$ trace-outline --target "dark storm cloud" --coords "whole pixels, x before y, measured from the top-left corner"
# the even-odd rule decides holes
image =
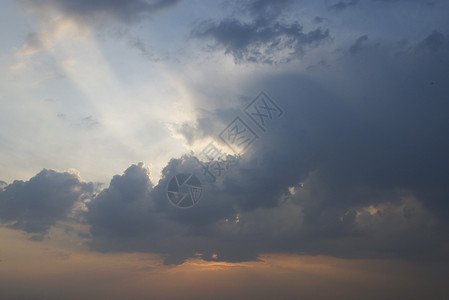
[[[331,9],[333,9],[339,11],[343,10],[350,7],[355,6],[358,4],[358,0],[353,0],[349,1],[341,1],[334,4],[329,7]]]
[[[212,199],[227,199],[231,213],[240,215],[239,223],[232,228],[233,233],[225,236],[239,246],[229,250],[225,244],[209,250],[221,251],[223,257],[238,257],[238,252],[244,250],[247,258],[257,256],[258,251],[297,251],[306,253],[335,255],[347,257],[435,257],[442,253],[448,236],[449,192],[447,187],[449,163],[446,156],[449,151],[447,112],[449,108],[447,99],[448,87],[446,46],[449,39],[439,32],[432,32],[414,47],[398,56],[396,46],[368,47],[357,56],[346,57],[318,76],[322,80],[313,80],[305,76],[293,75],[267,77],[263,82],[255,82],[252,91],[262,86],[280,101],[287,112],[282,120],[282,126],[272,128],[269,135],[259,139],[253,146],[254,156],[228,173],[222,190],[214,190]],[[287,226],[291,236],[268,238],[268,233],[279,226],[276,212],[286,208],[289,212],[297,210],[296,219],[301,225]],[[340,95],[327,92],[326,81],[331,82],[342,78],[351,85],[342,86],[342,91],[350,90],[351,94]],[[298,189],[298,195],[280,205],[279,199],[286,195],[288,187],[297,185],[302,181],[306,181],[305,189]],[[218,238],[224,231],[218,223],[210,223],[208,229],[215,226],[217,231],[209,235]],[[241,226],[253,224],[246,237]]]
[[[190,156],[171,160],[163,171],[161,180],[154,186],[149,179],[148,172],[142,164],[132,165],[121,175],[113,176],[109,186],[87,203],[86,220],[91,230],[90,249],[100,251],[151,252],[161,254],[167,264],[180,264],[186,259],[200,254],[203,259],[234,262],[256,260],[260,254],[276,252],[335,256],[353,258],[395,258],[447,260],[449,197],[448,181],[449,123],[447,119],[449,87],[447,72],[448,58],[445,54],[449,38],[436,30],[399,55],[396,46],[388,44],[365,48],[356,55],[344,55],[335,60],[325,71],[316,70],[306,74],[275,74],[249,81],[242,108],[262,86],[285,111],[284,115],[270,126],[251,147],[249,155],[244,155],[214,184],[208,179]],[[178,209],[167,201],[166,189],[169,180],[179,172],[193,172],[202,181],[203,195],[199,203],[191,209]],[[199,120],[198,125],[184,129],[187,140],[210,135],[210,122]],[[2,213],[10,209],[17,220],[20,212],[14,213],[14,201],[4,200],[9,187],[2,192]],[[233,118],[234,111],[219,110],[216,118],[225,124]],[[197,105],[215,98],[205,92],[204,99],[197,99]],[[29,206],[30,215],[36,208]]]
[[[95,22],[104,17],[113,19],[123,23],[129,24],[137,22],[154,14],[179,2],[178,0],[156,0],[152,1],[138,0],[52,0],[21,0],[28,7],[40,11],[44,11],[49,8],[57,9],[69,17],[73,17],[82,22]]]
[[[49,228],[59,220],[63,220],[71,210],[73,206],[77,201],[81,200],[82,196],[92,191],[94,185],[81,182],[75,174],[67,173],[61,173],[44,169],[34,177],[27,181],[15,181],[11,184],[5,186],[0,192],[0,219],[2,223],[6,223],[9,227],[22,230],[31,233],[46,234]]]
[[[256,260],[260,253],[280,252],[362,258],[448,259],[445,249],[448,239],[449,192],[447,186],[449,165],[447,159],[449,151],[447,113],[449,106],[447,100],[448,88],[445,63],[448,57],[434,55],[432,48],[434,32],[409,51],[398,56],[395,46],[381,46],[367,49],[356,56],[343,57],[316,80],[304,75],[277,75],[254,82],[251,91],[263,85],[285,110],[285,115],[254,143],[251,156],[243,156],[226,174],[223,181],[213,184],[202,175],[202,171],[189,156],[172,160],[164,170],[162,179],[139,204],[120,202],[120,209],[114,208],[114,197],[92,199],[91,207],[103,202],[105,208],[88,211],[93,236],[90,248],[103,251],[147,251],[163,254],[167,263],[180,263],[199,252],[204,260],[219,260],[232,262]],[[177,173],[192,171],[202,180],[204,196],[194,208],[184,210],[173,207],[167,201],[165,192],[168,181]],[[352,94],[331,93],[323,82],[342,77],[353,85],[343,86],[342,90],[351,89]],[[134,213],[127,214],[135,204],[144,214],[136,219]],[[288,187],[295,187],[295,195],[289,195]],[[438,39],[436,45],[445,45],[446,41]],[[429,87],[429,78],[438,83]],[[102,212],[110,212],[108,216],[97,216]],[[132,220],[133,230],[126,220]],[[129,234],[121,234],[125,228]],[[195,130],[203,131],[200,125]]]
[[[226,54],[231,54],[236,63],[250,62],[257,63],[274,63],[285,62],[303,55],[306,48],[317,46],[322,41],[329,37],[329,31],[319,28],[305,33],[302,26],[297,22],[281,22],[279,17],[284,10],[290,5],[290,1],[282,1],[278,2],[266,1],[253,1],[244,7],[253,20],[249,22],[240,20],[236,18],[230,18],[222,20],[218,22],[210,20],[200,23],[192,32],[192,36],[203,39],[210,39],[216,42],[215,47],[223,48]]]
[[[276,144],[283,152],[274,157],[277,167],[289,175],[279,181],[286,181],[291,177],[300,182],[299,174],[316,170],[322,184],[322,193],[329,193],[328,202],[316,212],[321,214],[328,208],[337,212],[339,208],[345,211],[355,204],[369,205],[380,201],[397,188],[409,189],[423,201],[425,207],[441,217],[440,222],[446,222],[443,216],[449,213],[447,181],[449,165],[446,154],[449,150],[449,143],[445,136],[449,131],[447,119],[448,102],[447,71],[448,57],[420,50],[425,45],[432,45],[432,33],[412,50],[400,57],[394,55],[395,50],[386,46],[381,48],[371,48],[360,57],[347,57],[322,74],[323,81],[327,75],[331,81],[342,75],[352,85],[344,87],[356,93],[342,98],[335,95],[323,93],[319,81],[315,82],[306,77],[292,76],[267,78],[263,85],[289,104],[289,111],[298,112],[289,118],[285,132],[275,131],[271,140],[261,139],[260,153],[266,153]],[[447,36],[443,41],[438,40],[437,45],[445,45],[448,40]],[[316,215],[309,214],[311,221],[319,219]],[[359,187],[361,194],[356,193],[355,187]],[[429,85],[430,80],[440,85]],[[273,160],[272,156],[265,161]]]

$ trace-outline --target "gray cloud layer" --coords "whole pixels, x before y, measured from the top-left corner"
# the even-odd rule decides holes
[[[252,155],[244,156],[227,172],[223,180],[215,184],[205,179],[193,159],[187,156],[171,160],[163,171],[163,176],[159,183],[153,185],[143,164],[132,165],[121,175],[115,175],[107,188],[88,200],[85,218],[90,227],[91,237],[88,243],[91,249],[99,251],[138,251],[158,253],[164,256],[166,263],[179,263],[200,253],[205,260],[239,261],[256,260],[260,254],[273,252],[323,254],[344,257],[391,257],[447,260],[449,200],[448,178],[449,126],[447,115],[449,88],[447,73],[449,38],[445,33],[435,30],[417,44],[410,42],[399,44],[373,44],[371,36],[362,35],[336,60],[321,68],[312,65],[310,76],[293,74],[267,76],[250,81],[247,96],[263,87],[285,110],[286,114],[269,128],[251,148]],[[195,36],[212,38],[239,62],[278,62],[278,51],[289,50],[286,60],[296,57],[303,49],[325,39],[329,32],[318,29],[305,34],[299,24],[280,22],[280,16],[289,3],[258,1],[247,5],[246,10],[252,21],[246,22],[234,18],[203,23],[193,31]],[[0,193],[0,219],[11,226],[32,233],[44,234],[59,220],[63,220],[74,204],[93,188],[71,174],[44,170],[26,183],[18,181],[3,187]],[[179,172],[194,172],[202,181],[204,192],[203,198],[194,208],[182,210],[170,205],[165,194],[168,181]],[[179,130],[191,144],[196,138],[210,135],[211,121],[200,118],[198,128],[183,127]],[[216,111],[218,120],[227,123],[236,111]],[[205,93],[205,100],[197,98],[198,104],[215,98]],[[342,87],[333,91],[331,85]],[[296,193],[289,192],[293,186]]]
[[[302,55],[307,48],[317,46],[322,41],[329,37],[329,31],[318,28],[308,32],[304,32],[303,27],[297,22],[288,23],[280,21],[281,14],[291,5],[290,1],[252,1],[243,8],[251,17],[252,21],[242,21],[237,18],[232,17],[218,22],[209,20],[201,23],[192,31],[192,36],[203,39],[211,39],[216,43],[215,47],[223,48],[226,54],[231,54],[236,63],[250,62],[255,63],[272,63],[287,62]]]
[[[444,250],[448,242],[448,199],[446,154],[449,150],[446,134],[449,130],[445,113],[448,108],[445,69],[440,60],[447,61],[442,51],[449,39],[434,31],[418,45],[399,57],[395,48],[365,45],[356,56],[349,56],[332,68],[338,75],[344,71],[357,85],[363,81],[363,90],[357,89],[356,102],[327,93],[320,83],[303,76],[277,76],[253,84],[266,86],[287,111],[286,116],[270,128],[270,132],[253,145],[254,155],[242,159],[228,171],[223,182],[215,185],[205,179],[193,160],[188,157],[172,160],[165,169],[162,180],[153,188],[142,165],[131,166],[123,175],[114,177],[109,187],[90,202],[87,218],[92,227],[91,248],[102,251],[146,251],[160,253],[166,257],[165,263],[179,263],[199,252],[205,260],[243,261],[256,259],[260,253],[275,252],[323,254],[345,257],[386,257],[448,259]],[[177,209],[169,204],[165,192],[168,181],[177,172],[193,171],[203,180],[204,196],[198,205],[188,210]],[[376,80],[367,82],[360,76],[368,69],[376,73],[369,75]],[[287,188],[296,186],[296,194],[290,195]],[[404,66],[421,71],[411,74]],[[135,186],[127,190],[122,186]],[[431,80],[439,83],[430,85]]]

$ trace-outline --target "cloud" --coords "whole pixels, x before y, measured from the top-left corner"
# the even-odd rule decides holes
[[[260,138],[214,184],[190,156],[173,158],[163,170],[161,180],[156,184],[151,182],[148,171],[143,164],[131,165],[123,174],[114,176],[107,188],[89,199],[84,215],[91,234],[88,244],[91,250],[106,252],[149,252],[163,255],[166,264],[179,264],[191,257],[199,256],[204,259],[233,262],[256,260],[264,253],[322,254],[351,258],[398,258],[447,260],[449,196],[447,185],[449,167],[447,157],[449,150],[447,114],[449,107],[446,63],[448,59],[442,54],[448,38],[443,34],[432,32],[409,50],[398,55],[396,44],[383,44],[351,56],[343,55],[334,60],[326,70],[317,70],[312,73],[272,73],[248,80],[241,106],[245,106],[252,93],[263,87],[285,111],[280,119],[273,120],[265,133],[258,131]],[[179,209],[169,203],[166,193],[167,184],[172,177],[180,172],[192,172],[202,181],[203,195],[199,203],[190,209]],[[20,220],[24,211],[40,217],[34,222],[42,222],[39,207],[28,205],[26,209],[14,210],[14,202],[3,194],[14,189],[8,186],[2,193],[2,213],[20,225],[16,228],[30,231]],[[196,125],[179,130],[190,141],[211,135],[210,123],[199,119]],[[235,109],[216,109],[219,120],[232,120]],[[53,222],[39,226],[34,232],[46,231]],[[80,194],[70,196],[72,205]],[[63,216],[71,206],[67,205],[64,212],[55,215]],[[204,94],[206,101],[214,98]],[[429,86],[429,80],[439,83]],[[256,129],[251,120],[244,119]]]
[[[150,225],[153,221],[148,215],[151,203],[149,195],[150,189],[152,185],[149,179],[147,170],[143,168],[143,164],[131,165],[122,176],[116,174],[111,181],[109,187],[100,192],[91,202],[87,203],[87,220],[91,227],[91,233],[95,236],[105,237],[109,236],[116,237],[131,237],[137,235],[150,229]]]
[[[212,183],[188,156],[172,160],[163,171],[162,178],[150,191],[145,199],[130,204],[120,201],[119,208],[109,209],[114,201],[103,198],[93,199],[90,205],[104,204],[105,208],[87,211],[93,225],[91,249],[106,251],[138,251],[158,253],[164,256],[167,264],[177,264],[198,254],[204,259],[234,262],[258,259],[260,254],[277,252],[334,256],[352,258],[369,258],[448,259],[444,250],[448,243],[447,168],[446,154],[449,150],[446,134],[449,130],[447,120],[447,85],[428,85],[429,77],[436,82],[447,80],[441,58],[421,49],[429,39],[425,38],[407,52],[397,55],[397,46],[385,44],[362,52],[360,56],[344,56],[333,62],[331,67],[313,77],[299,74],[268,75],[249,84],[248,90],[253,91],[262,85],[286,112],[253,144],[249,152],[238,160],[217,183]],[[191,209],[181,210],[170,205],[166,197],[166,187],[172,176],[185,171],[194,173],[202,180],[203,196],[200,202]],[[209,125],[187,129],[187,140],[211,135]],[[228,110],[217,109],[219,119],[233,119]],[[242,97],[242,108],[246,105],[249,97]],[[112,213],[107,216],[97,217],[102,212]],[[214,98],[206,94],[204,102]],[[335,82],[337,88],[325,82]],[[371,70],[368,78],[365,70]]]
[[[343,10],[350,7],[355,6],[358,4],[358,0],[353,0],[346,2],[344,1],[340,1],[330,6],[329,8],[332,9],[339,11]]]
[[[321,17],[316,16],[314,19],[314,22],[319,23],[321,23],[326,19]]]
[[[256,0],[254,1],[249,1],[248,3],[242,4],[244,9],[248,11],[248,13],[254,17],[262,22],[267,20],[267,19],[279,17],[285,10],[291,7],[294,1],[290,0],[282,0],[273,2],[268,0]]]
[[[354,44],[350,46],[349,51],[350,54],[354,55],[358,53],[362,48],[364,43],[368,40],[368,36],[366,35],[362,35],[364,36],[359,37]]]
[[[77,38],[82,40],[86,37],[86,33],[91,29],[119,37],[127,36],[130,46],[135,48],[146,57],[154,61],[161,60],[149,51],[147,46],[138,38],[133,38],[128,36],[131,27],[145,20],[149,20],[156,14],[177,4],[180,0],[138,0],[134,1],[108,0],[83,0],[79,1],[69,0],[21,0],[20,3],[26,11],[36,15],[42,29],[36,32],[29,33],[23,46],[14,52],[19,62],[12,66],[11,70],[18,70],[28,66],[28,59],[35,54],[45,50],[53,54],[55,47],[61,42],[64,37]]]
[[[150,49],[150,47],[141,39],[136,37],[134,38],[130,38],[129,43],[130,46],[134,48],[144,57],[151,61],[157,62],[164,58],[164,59],[168,59],[168,57],[167,56],[162,58],[157,56],[154,51]]]
[[[46,234],[51,226],[61,220],[65,220],[75,204],[79,201],[87,194],[93,192],[93,184],[82,182],[76,174],[65,172],[62,173],[51,170],[44,169],[39,173],[28,181],[15,181],[11,184],[5,186],[0,192],[0,219],[2,223],[6,223],[8,227],[22,230],[29,233],[34,233],[39,234],[33,239],[38,240],[40,235]]]
[[[200,23],[192,32],[192,36],[201,39],[212,39],[215,43],[215,47],[224,49],[226,54],[231,54],[236,63],[243,63],[247,62],[256,63],[265,63],[269,64],[287,62],[302,55],[307,48],[317,46],[322,41],[329,37],[329,31],[318,28],[308,32],[304,32],[302,26],[297,22],[286,23],[280,21],[279,16],[290,6],[290,1],[271,2],[269,1],[254,1],[244,7],[253,20],[249,21],[242,21],[234,17],[225,19],[218,22],[210,20]]]
[[[22,48],[17,51],[16,50],[16,55],[20,57],[25,56],[29,56],[44,49],[46,49],[46,44],[45,37],[41,35],[43,34],[41,33],[34,32],[27,35],[25,44]]]
[[[433,215],[407,192],[379,191],[369,188],[355,192],[348,187],[342,191],[331,187],[319,173],[306,180],[305,187],[293,196],[283,193],[283,187],[276,185],[274,175],[264,168],[254,169],[238,178],[232,178],[240,173],[241,165],[230,177],[236,182],[226,183],[220,188],[203,180],[204,196],[198,205],[188,210],[177,209],[168,204],[165,193],[166,182],[172,175],[185,170],[194,170],[188,159],[173,160],[165,170],[165,176],[146,197],[135,197],[136,201],[126,202],[127,196],[104,192],[90,203],[87,218],[91,226],[92,240],[88,243],[93,250],[109,252],[148,252],[163,255],[165,264],[180,264],[188,258],[199,256],[206,261],[217,261],[238,262],[258,259],[260,254],[280,252],[317,255],[322,254],[350,258],[421,257],[425,255],[432,258],[441,247],[442,237],[434,232],[435,227]],[[131,169],[139,175],[133,179],[139,182],[148,180],[143,168],[133,165],[120,179],[128,177]],[[258,177],[253,181],[250,176],[260,173],[266,173],[271,185]],[[148,193],[148,184],[137,189],[141,194]],[[354,194],[352,201],[343,201],[349,194]],[[276,173],[286,184],[283,174]],[[250,203],[245,203],[245,198],[249,198]],[[112,181],[110,189],[115,188]]]
[[[433,30],[432,33],[427,36],[420,44],[418,48],[418,50],[427,50],[435,54],[436,53],[443,53],[448,51],[449,49],[449,36],[444,34],[437,30]]]
[[[91,116],[88,116],[83,118],[79,121],[81,121],[80,125],[83,127],[87,128],[89,130],[93,129],[101,125],[101,124],[98,120]]]
[[[370,57],[363,57],[364,64],[354,57],[343,58],[317,80],[301,75],[270,76],[255,82],[252,91],[258,86],[266,87],[286,112],[285,116],[252,146],[252,155],[242,157],[228,172],[221,183],[213,184],[205,179],[200,168],[188,157],[172,160],[164,170],[162,180],[145,196],[132,204],[120,200],[117,208],[113,203],[117,196],[105,195],[92,200],[91,207],[103,202],[105,208],[88,210],[88,220],[93,226],[91,248],[103,251],[141,251],[158,253],[166,257],[165,263],[180,263],[199,252],[206,261],[215,259],[233,262],[257,259],[261,253],[277,252],[319,254],[347,257],[421,257],[433,258],[440,257],[442,249],[447,242],[447,190],[445,183],[447,164],[442,163],[449,146],[441,127],[444,119],[446,87],[438,85],[438,90],[428,91],[428,77],[444,80],[444,70],[437,58],[425,52],[410,51],[397,58],[395,49],[383,46],[371,50]],[[166,199],[166,185],[173,175],[186,171],[194,171],[203,181],[203,199],[193,209],[181,210],[171,206]],[[346,99],[328,91],[322,82],[342,76],[346,78],[355,94]],[[398,83],[397,78],[423,83],[412,85]],[[196,126],[200,137],[211,127]],[[367,69],[373,70],[369,82],[362,78]],[[404,67],[419,68],[422,72],[410,74]],[[296,193],[292,196],[288,187],[295,187]],[[424,101],[421,95],[432,98],[432,102]],[[142,170],[138,174],[148,178]],[[299,187],[299,182],[304,182],[304,188]],[[220,111],[220,115],[229,115],[224,111]],[[383,97],[373,97],[381,92]],[[107,212],[107,216],[97,216]]]
[[[65,17],[74,18],[80,23],[87,22],[93,24],[98,22],[110,20],[125,24],[131,24],[136,23],[178,3],[178,0],[158,0],[152,1],[138,0],[134,1],[108,0],[97,0],[93,1],[87,0],[76,1],[70,0],[36,0],[38,1],[23,0],[22,3],[28,8],[35,11],[42,12],[49,10],[56,10],[62,13]]]
[[[225,218],[232,220],[239,216],[238,225],[234,224],[232,234],[225,236],[230,243],[240,245],[242,249],[210,248],[227,253],[221,257],[236,258],[239,250],[246,253],[245,257],[255,257],[259,251],[276,251],[275,243],[285,250],[350,257],[420,256],[437,257],[448,242],[443,233],[447,232],[448,190],[445,186],[448,165],[445,157],[449,147],[445,133],[449,130],[447,122],[447,86],[434,84],[429,88],[429,82],[446,82],[445,68],[441,61],[447,62],[447,57],[430,52],[444,46],[447,41],[439,34],[432,33],[408,51],[398,55],[396,45],[383,44],[369,49],[360,56],[340,58],[324,72],[316,71],[315,76],[289,74],[268,76],[254,81],[247,89],[252,92],[263,86],[277,99],[286,112],[279,125],[272,128],[269,135],[264,135],[253,145],[250,156],[227,174],[222,190],[214,190],[213,197],[219,204],[223,198],[231,209]],[[282,242],[256,231],[244,237],[240,236],[242,227],[256,211],[264,211],[268,215],[251,221],[259,226],[267,225],[267,229],[277,227],[277,221],[270,222],[270,217],[286,206],[288,211],[297,211],[295,227],[290,227],[294,234]],[[288,196],[288,187],[297,186],[299,182],[307,182],[291,200]],[[201,136],[210,129],[198,126],[196,135]],[[218,238],[223,232],[218,230],[209,236]],[[266,244],[254,241],[265,237]],[[282,197],[288,197],[286,203],[281,202]],[[211,95],[205,95],[205,101],[211,99]],[[417,213],[409,219],[411,210]],[[219,222],[208,225],[220,227]],[[370,219],[366,228],[365,218]]]

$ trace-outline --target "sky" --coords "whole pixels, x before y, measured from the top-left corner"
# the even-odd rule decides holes
[[[449,236],[449,2],[419,0],[225,1],[132,0],[0,0],[0,211],[0,299],[124,299],[300,299],[444,299],[448,298]]]

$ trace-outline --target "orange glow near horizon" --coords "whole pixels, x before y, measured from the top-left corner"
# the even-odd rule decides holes
[[[242,299],[296,299],[300,296],[316,299],[327,299],[337,296],[361,297],[365,293],[379,297],[385,297],[396,293],[407,298],[416,295],[415,285],[418,281],[417,273],[425,272],[422,266],[417,265],[413,270],[405,268],[405,264],[386,260],[343,259],[324,256],[306,256],[277,254],[261,255],[260,261],[239,263],[207,262],[197,258],[193,258],[179,266],[165,266],[158,255],[138,253],[122,254],[100,253],[59,248],[46,242],[35,242],[27,240],[27,236],[14,230],[0,229],[2,244],[0,255],[0,297],[9,299],[19,292],[30,297],[57,298],[61,295],[66,299],[97,298],[120,299],[126,298],[141,299],[153,298],[174,299],[223,299],[227,298]],[[421,283],[419,293],[435,293],[438,285],[429,281],[424,290]]]

